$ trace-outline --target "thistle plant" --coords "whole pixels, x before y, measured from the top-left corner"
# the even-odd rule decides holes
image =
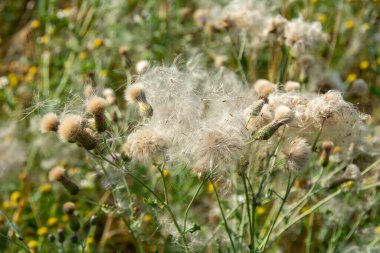
[[[379,99],[378,9],[375,1],[269,1],[247,0],[215,1],[93,1],[66,2],[59,0],[24,4],[9,0],[1,4],[0,14],[0,59],[0,162],[0,252],[256,252],[377,252],[379,248],[378,190],[380,176]]]

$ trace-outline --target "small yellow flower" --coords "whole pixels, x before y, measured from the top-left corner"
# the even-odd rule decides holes
[[[99,72],[99,76],[102,78],[107,78],[108,74],[108,71],[106,70],[102,70]]]
[[[261,215],[265,213],[266,209],[264,207],[260,206],[256,209],[256,214],[259,215]]]
[[[40,22],[39,20],[33,20],[33,22],[32,20],[30,24],[31,28],[35,29],[39,27],[41,23]]]
[[[49,183],[45,183],[41,185],[38,190],[39,190],[39,192],[43,193],[47,193],[51,192],[52,188],[52,185]]]
[[[103,40],[100,38],[95,38],[92,43],[93,43],[94,48],[98,48],[103,45]]]
[[[379,65],[380,65],[380,57],[376,59],[376,64]]]
[[[30,240],[27,244],[30,249],[34,250],[38,248],[38,242],[35,240]]]
[[[38,71],[38,67],[34,66],[31,66],[28,71],[28,73],[35,75]]]
[[[13,87],[17,86],[19,83],[19,79],[17,75],[13,73],[9,73],[7,77],[8,77],[8,81],[10,86]]]
[[[38,227],[37,234],[39,236],[44,236],[48,234],[48,229],[45,227],[40,227],[39,229]]]
[[[58,223],[58,219],[55,217],[50,217],[47,222],[47,225],[50,227],[54,226]]]
[[[368,68],[370,64],[368,61],[364,60],[360,62],[360,69],[364,70]]]
[[[21,197],[21,193],[17,191],[13,192],[12,192],[10,197],[10,201],[12,206],[17,206],[18,203]]]
[[[347,20],[345,23],[345,28],[348,29],[352,29],[354,26],[354,21],[352,20]]]
[[[170,173],[168,169],[163,169],[163,172],[162,170],[164,178],[170,177]]]
[[[64,215],[61,217],[61,221],[65,223],[67,223],[69,220],[69,216],[68,215]]]
[[[143,221],[147,223],[151,223],[153,220],[153,216],[150,214],[145,214],[143,217]]]
[[[86,247],[90,247],[91,245],[95,243],[95,241],[93,237],[91,236],[89,236],[86,240]]]
[[[312,5],[313,4],[315,4],[319,1],[317,0],[311,0]]]
[[[4,223],[5,221],[5,220],[4,216],[0,215],[0,224]]]
[[[212,183],[213,182],[209,182],[207,188],[208,192],[211,193],[215,192],[215,191],[218,186],[216,182]]]
[[[309,207],[305,206],[299,211],[302,213],[304,213],[309,210]]]
[[[78,168],[74,167],[70,168],[69,171],[70,175],[76,175],[78,172]]]
[[[362,25],[362,29],[365,31],[369,30],[370,26],[370,24],[369,23],[365,23]]]
[[[40,37],[39,40],[41,44],[47,44],[49,41],[50,40],[48,35],[44,35]]]
[[[380,226],[376,226],[378,227],[375,227],[375,232],[376,234],[380,234]]]
[[[350,83],[356,80],[357,78],[357,74],[353,73],[351,73],[347,76],[347,80],[345,80],[349,83]]]
[[[351,181],[348,181],[342,184],[342,188],[347,191],[348,190],[352,189],[354,185],[354,182],[350,180]]]
[[[327,20],[327,16],[325,14],[321,13],[317,13],[316,16],[317,20],[322,24],[324,24]]]
[[[88,55],[86,52],[80,52],[79,57],[80,60],[83,60],[87,59]]]
[[[2,207],[5,211],[10,209],[11,205],[12,204],[8,201],[4,201],[2,205]]]

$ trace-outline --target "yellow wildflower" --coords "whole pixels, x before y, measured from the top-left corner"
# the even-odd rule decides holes
[[[143,217],[143,221],[147,223],[149,223],[153,221],[153,216],[150,214],[145,214]]]
[[[368,61],[364,60],[360,62],[360,69],[364,70],[368,68],[370,64],[369,63]]]
[[[41,23],[40,22],[39,20],[32,20],[30,24],[31,28],[35,29],[39,27]]]
[[[86,52],[80,52],[79,57],[80,60],[83,60],[87,59],[88,55]]]
[[[19,83],[19,79],[17,75],[13,73],[9,73],[7,77],[8,77],[8,81],[10,86],[13,87],[17,86]]]
[[[50,227],[54,226],[58,223],[58,219],[55,217],[50,217],[47,222],[47,225]]]
[[[18,203],[21,197],[21,193],[17,191],[13,192],[12,192],[10,197],[10,201],[12,206],[17,206]]]
[[[375,232],[376,234],[380,234],[380,226],[376,226],[378,227],[375,227]]]
[[[48,35],[44,35],[40,37],[39,40],[41,44],[47,44],[49,41],[50,40]]]
[[[256,214],[259,215],[261,215],[265,213],[266,209],[264,207],[260,206],[256,209]]]
[[[30,240],[27,244],[30,249],[34,250],[38,248],[38,242],[35,240]]]
[[[48,234],[48,230],[47,227],[40,227],[39,229],[38,227],[37,234],[39,236],[44,236]]]
[[[99,72],[99,76],[102,78],[107,78],[108,74],[108,71],[106,70],[102,70]]]
[[[350,83],[356,80],[357,78],[357,74],[353,73],[351,73],[347,76],[347,80],[346,81]]]
[[[43,193],[47,193],[51,192],[52,188],[52,185],[49,183],[45,183],[41,185],[38,190],[39,190],[39,192]]]
[[[347,29],[352,29],[354,26],[354,21],[352,20],[347,20],[345,23],[346,30]]]
[[[170,173],[168,169],[163,169],[163,172],[162,170],[164,178],[166,178],[170,176]]]
[[[11,205],[12,204],[8,201],[4,201],[2,205],[2,207],[5,211],[10,209]]]
[[[63,215],[61,218],[62,222],[66,222],[65,223],[69,221],[69,216],[67,215]]]
[[[321,13],[317,13],[316,16],[317,20],[322,24],[324,24],[327,20],[327,16],[325,14]]]
[[[215,181],[214,183],[210,182],[209,181],[207,189],[209,193],[211,193],[215,192],[215,191],[217,187],[217,183]]]

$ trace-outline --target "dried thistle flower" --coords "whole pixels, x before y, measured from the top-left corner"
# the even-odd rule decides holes
[[[285,124],[287,124],[293,120],[294,114],[289,107],[282,105],[278,107],[277,107],[275,112],[274,119],[272,122],[258,130],[255,135],[254,140],[268,140],[278,129],[280,127]]]
[[[308,49],[312,49],[320,45],[327,40],[327,36],[322,30],[322,26],[319,22],[315,22],[309,23],[303,20],[303,18],[298,18],[287,22],[285,26],[284,35],[285,39],[285,43],[291,50],[292,56],[298,56],[306,50]]]
[[[324,141],[321,146],[322,148],[322,152],[320,158],[320,162],[321,166],[325,167],[329,164],[329,160],[331,151],[334,146],[333,142],[329,141]]]
[[[360,97],[364,96],[368,93],[369,89],[368,84],[362,79],[358,79],[354,81],[349,89],[349,93],[354,97]]]
[[[59,124],[59,121],[57,116],[55,113],[49,112],[42,117],[40,124],[40,129],[42,133],[45,133],[53,131],[53,132],[57,132]]]
[[[61,183],[64,187],[71,195],[75,195],[79,193],[80,190],[78,186],[68,178],[65,174],[65,170],[63,167],[59,166],[58,166],[54,168],[49,172],[49,180],[52,181],[57,181]]]
[[[139,107],[139,111],[142,117],[150,118],[153,114],[153,109],[151,105],[148,102],[146,98],[145,90],[144,86],[140,83],[135,83],[127,88],[126,90],[125,97],[126,101],[133,104],[134,103],[138,103]]]
[[[113,89],[109,88],[105,88],[102,92],[102,95],[106,100],[109,106],[110,105],[111,105],[115,103],[116,99],[115,93]]]
[[[97,144],[97,140],[82,126],[84,121],[81,116],[73,114],[67,114],[62,120],[58,130],[59,135],[62,141],[71,142],[76,142],[88,150],[91,150],[95,148]]]
[[[254,89],[256,93],[258,96],[267,98],[269,95],[270,94],[276,91],[277,87],[276,85],[267,80],[263,79],[258,79],[254,84]]]
[[[80,223],[76,215],[75,214],[75,204],[72,202],[66,202],[65,204],[64,202],[63,209],[64,213],[68,215],[69,217],[69,225],[71,230],[75,232],[79,230],[80,228]]]
[[[286,82],[284,87],[286,92],[292,92],[299,91],[300,89],[300,83],[292,81],[287,81],[289,82]]]
[[[225,170],[228,165],[235,164],[243,152],[244,144],[243,137],[244,137],[239,129],[232,126],[233,125],[221,126],[218,125],[211,128],[204,128],[200,129],[198,135],[191,151],[194,162],[193,167],[200,171],[212,170],[223,167]]]
[[[95,126],[98,132],[104,132],[107,128],[107,126],[105,114],[105,109],[107,104],[106,100],[100,97],[92,97],[88,102],[87,107],[87,111],[92,114],[93,114],[95,122]]]
[[[311,150],[311,148],[308,144],[305,138],[297,138],[291,142],[288,148],[283,151],[284,154],[286,158],[286,161],[288,169],[293,172],[299,172],[306,168]]]
[[[149,62],[145,60],[141,60],[137,62],[136,65],[136,71],[138,74],[142,74],[147,71],[147,68],[148,70],[150,64],[149,63]]]
[[[136,159],[138,162],[147,163],[153,162],[160,163],[164,158],[165,153],[167,148],[166,140],[158,133],[154,129],[146,127],[141,127],[134,132],[129,135],[125,146],[128,150],[127,154],[129,154],[132,159]]]

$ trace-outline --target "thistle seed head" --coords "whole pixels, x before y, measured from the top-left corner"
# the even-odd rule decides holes
[[[51,132],[51,131],[55,132],[58,130],[59,122],[57,115],[55,113],[49,112],[42,117],[40,124],[40,129],[42,133],[44,133]]]

